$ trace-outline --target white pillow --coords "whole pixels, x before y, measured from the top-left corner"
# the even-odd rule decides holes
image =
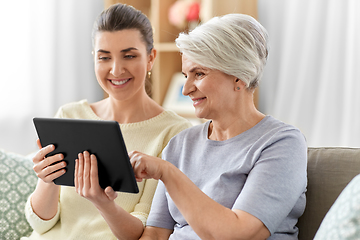
[[[35,189],[37,182],[37,178],[32,168],[33,164],[30,158],[19,154],[7,152],[1,149],[0,150],[0,233],[1,239],[19,239],[23,236],[27,236],[31,234],[32,230],[25,217],[24,210],[25,204],[28,197]]]
[[[360,175],[358,175],[352,179],[352,180],[345,188],[341,193],[332,206],[326,215],[321,224],[315,236],[314,240],[356,240],[360,239]]]

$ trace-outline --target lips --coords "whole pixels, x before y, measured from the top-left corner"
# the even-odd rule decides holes
[[[128,82],[131,78],[127,79],[121,80],[113,80],[109,79],[110,82],[114,85],[119,86],[124,84]]]
[[[201,98],[194,98],[192,99],[194,107],[195,106],[199,104],[204,100],[207,98],[205,97]]]

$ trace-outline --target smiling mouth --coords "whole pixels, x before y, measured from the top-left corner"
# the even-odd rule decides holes
[[[123,80],[110,80],[111,83],[117,86],[123,85],[124,84],[128,82],[128,80],[129,82],[131,78]]]
[[[193,99],[193,102],[196,103],[205,99],[207,98],[205,97],[201,98]]]

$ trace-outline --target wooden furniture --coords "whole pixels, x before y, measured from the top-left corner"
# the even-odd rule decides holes
[[[119,2],[131,5],[140,10],[149,17],[154,29],[154,37],[155,47],[157,50],[157,58],[152,71],[152,98],[160,104],[162,104],[172,77],[174,73],[181,72],[181,57],[174,41],[180,32],[186,31],[188,29],[178,29],[169,23],[168,18],[168,11],[172,4],[176,2],[176,0],[104,0],[106,8],[111,5]],[[207,20],[216,15],[223,15],[229,13],[245,13],[257,18],[257,0],[201,0],[202,10],[207,11],[201,13],[202,18],[207,18],[201,20]]]

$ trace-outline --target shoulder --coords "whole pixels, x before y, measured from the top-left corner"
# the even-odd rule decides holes
[[[70,111],[74,109],[83,108],[86,106],[89,106],[88,100],[84,99],[79,101],[67,103],[61,106],[60,109],[62,109],[64,111]]]
[[[172,137],[173,137],[182,131],[186,129],[191,127],[192,125],[188,120],[178,115],[171,111],[164,111],[158,115],[154,117],[141,122],[138,122],[126,124],[121,124],[120,126],[124,134],[127,132],[139,136],[146,136],[146,138],[150,137],[154,139],[157,139],[158,143],[165,147]]]
[[[276,130],[280,131],[285,130],[298,130],[295,126],[288,124],[269,115],[263,119],[263,123],[264,127],[270,130]]]
[[[196,139],[202,139],[205,133],[204,133],[207,129],[209,122],[207,122],[205,123],[189,127],[185,129],[178,134],[173,138],[171,140],[169,143],[169,145],[171,144],[176,146],[178,143],[185,144],[187,143],[189,139],[196,141]]]
[[[166,146],[163,152],[163,159],[164,159],[171,162],[176,165],[177,165],[178,157],[184,151],[188,154],[197,148],[194,146],[205,143],[205,141],[202,141],[204,135],[203,131],[206,127],[205,128],[206,123],[198,125],[197,125],[196,125],[183,130],[171,138],[167,145]]]
[[[85,99],[80,101],[74,102],[72,102],[62,105],[57,112],[55,116],[55,117],[66,118],[70,118],[89,119],[94,119],[98,117],[95,114],[92,110],[87,100]]]
[[[183,117],[182,117],[174,112],[170,110],[165,110],[159,115],[163,115],[163,118],[161,118],[165,121],[177,123],[190,123],[190,121]]]
[[[271,140],[276,141],[280,139],[278,138],[295,138],[299,140],[300,141],[306,141],[304,136],[300,130],[296,127],[292,125],[283,122],[271,116],[267,116],[260,124],[258,128],[257,129],[259,134],[264,138],[273,139]]]
[[[192,125],[190,121],[185,118],[178,115],[174,112],[172,111],[166,110],[158,116],[158,121],[157,121],[159,125],[173,129],[173,128],[177,129],[182,130],[192,127]]]
[[[257,134],[256,138],[252,147],[254,151],[258,151],[263,156],[270,156],[275,157],[279,159],[284,158],[288,163],[292,161],[303,164],[305,166],[307,162],[307,145],[305,137],[298,128],[292,125],[283,122],[272,117],[267,117],[266,121],[259,128],[261,129],[255,134]]]

